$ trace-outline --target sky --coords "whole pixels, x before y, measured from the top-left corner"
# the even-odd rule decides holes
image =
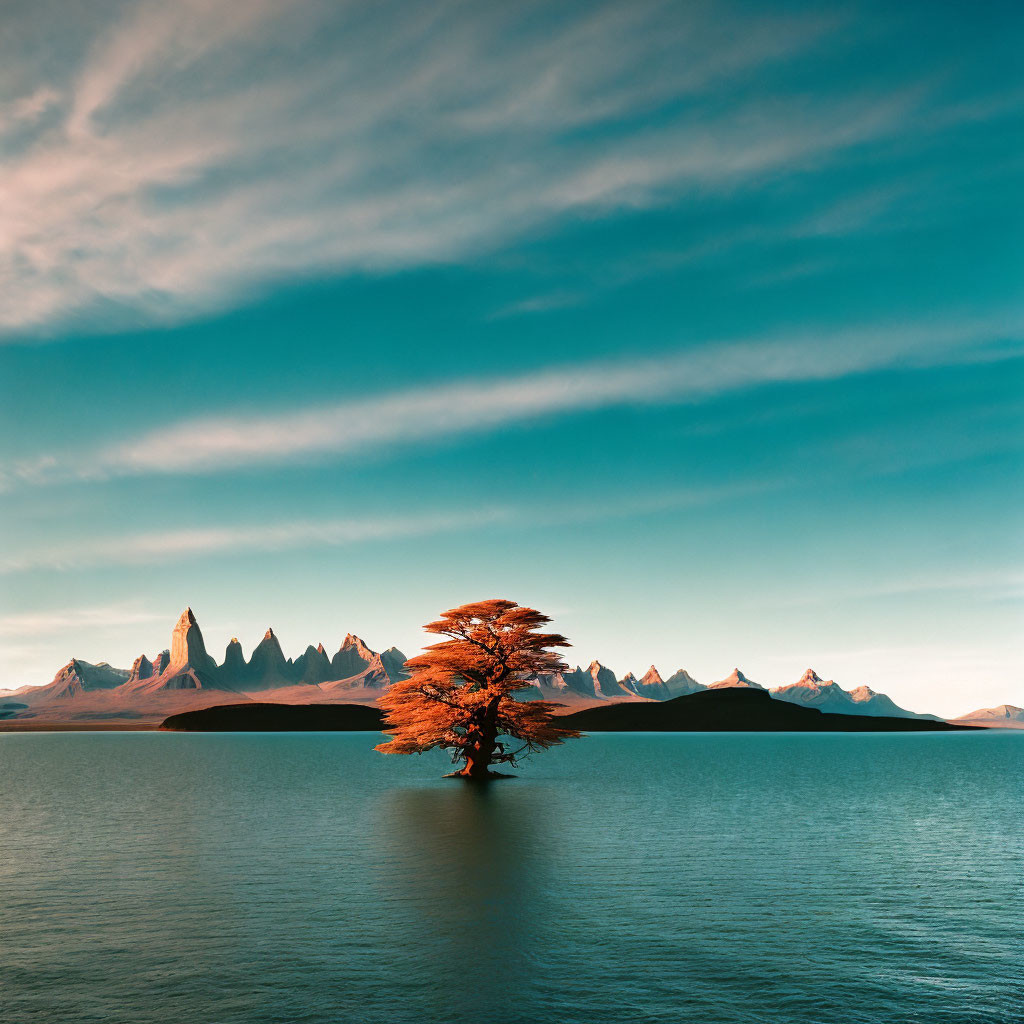
[[[419,627],[447,607],[502,596],[545,610],[572,642],[572,663],[598,658],[618,673],[684,669],[708,684],[737,667],[766,686],[794,682],[809,665],[846,688],[867,684],[912,709],[950,715],[1024,699],[1024,203],[1023,9],[1016,3],[432,3],[13,0],[0,16],[0,688],[47,682],[71,656],[121,665],[165,647],[180,610],[191,604],[215,655],[235,635],[248,653],[270,624],[292,657],[319,640],[334,651],[347,632],[413,653],[427,640]]]

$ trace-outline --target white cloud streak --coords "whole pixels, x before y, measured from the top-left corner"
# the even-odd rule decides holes
[[[830,583],[828,587],[829,600],[837,603],[859,601],[875,602],[880,599],[901,598],[914,595],[945,594],[956,592],[975,595],[975,599],[994,601],[1017,600],[1024,596],[1024,570],[1012,566],[1004,569],[954,574],[936,574],[912,578],[903,577],[878,581],[868,585],[847,585]],[[820,593],[794,595],[774,601],[776,605],[800,606],[817,604],[821,599]]]
[[[0,616],[0,635],[19,638],[49,635],[58,630],[86,628],[90,629],[109,630],[131,625],[160,621],[164,617],[124,603],[104,606],[94,606],[14,613]]]
[[[708,345],[663,357],[565,366],[514,377],[469,380],[269,414],[199,417],[155,429],[132,439],[92,451],[49,453],[0,469],[1,488],[77,480],[87,481],[148,474],[198,474],[368,453],[395,446],[418,444],[496,430],[541,419],[629,405],[692,402],[771,384],[825,380],[897,366],[955,363],[991,357],[990,343],[1007,340],[1021,325],[1004,318],[996,321],[904,326]],[[995,355],[1013,354],[1000,348]]]
[[[226,304],[266,282],[296,275],[399,267],[460,259],[571,212],[656,203],[689,190],[730,189],[777,169],[808,170],[863,142],[891,137],[922,101],[921,91],[767,100],[751,83],[766,65],[797,58],[820,44],[838,26],[834,17],[733,14],[723,5],[603,4],[569,12],[539,3],[399,5],[324,4],[311,0],[136,2],[127,8],[90,5],[83,46],[43,76],[23,57],[33,19],[74,18],[64,4],[42,2],[19,13],[0,42],[5,87],[16,98],[0,111],[0,272],[7,283],[0,298],[0,333],[48,337],[69,319],[103,315],[103,323],[174,320]]]
[[[315,547],[332,547],[403,538],[426,536],[475,528],[508,519],[509,511],[498,508],[482,508],[474,511],[454,514],[420,514],[398,517],[339,518],[319,520],[296,520],[262,525],[225,525],[147,532],[119,537],[92,537],[62,547],[54,545],[0,562],[0,575],[41,569],[67,570],[99,565],[132,565],[155,564],[178,559],[255,550],[278,551]]]
[[[317,519],[298,519],[266,524],[227,524],[144,532],[114,537],[89,537],[63,547],[53,544],[0,561],[0,575],[39,570],[67,571],[101,565],[145,565],[251,551],[268,552],[341,547],[507,526],[535,528],[661,513],[692,508],[770,490],[781,482],[756,480],[740,484],[681,489],[622,500],[606,500],[578,505],[533,505],[526,507],[487,505],[455,511],[416,512],[411,514]],[[26,615],[24,624],[30,625],[36,620]],[[17,615],[7,621],[19,621]]]

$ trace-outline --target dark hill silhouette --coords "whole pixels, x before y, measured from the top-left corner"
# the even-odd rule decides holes
[[[300,705],[250,702],[245,704],[222,705],[189,711],[170,716],[162,722],[160,729],[169,731],[244,732],[311,731],[381,731],[382,714],[376,707],[352,704],[312,704]]]
[[[646,731],[659,732],[700,731],[776,732],[886,732],[961,731],[972,727],[921,719],[827,713],[772,698],[766,691],[744,688],[727,688],[702,691],[661,702],[619,703],[590,708],[560,718],[568,727],[590,732]],[[374,706],[351,704],[309,704],[251,703],[219,705],[172,715],[159,728],[171,731],[381,731],[382,713]]]
[[[591,708],[564,716],[564,724],[586,732],[619,731],[674,732],[678,731],[825,732],[879,732],[955,731],[964,728],[943,722],[918,719],[827,713],[772,698],[765,690],[733,687],[706,690],[660,702],[620,703]]]

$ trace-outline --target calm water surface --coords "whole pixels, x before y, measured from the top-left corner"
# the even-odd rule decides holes
[[[444,757],[383,758],[368,734],[193,735],[123,734],[0,734],[0,1019],[6,1024],[100,1022],[311,1022],[509,1024],[516,1022],[606,1022],[958,1024],[1024,1021],[1024,734],[882,736],[608,735],[591,737],[539,757],[516,778],[479,790],[439,778]]]

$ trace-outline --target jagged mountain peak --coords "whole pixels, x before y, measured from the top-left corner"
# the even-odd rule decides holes
[[[153,677],[154,673],[154,665],[146,655],[142,654],[137,657],[133,663],[128,681],[131,682],[139,681]]]
[[[171,664],[177,667],[189,665],[200,671],[211,671],[216,665],[207,653],[201,630],[192,609],[188,607],[181,615],[172,633],[171,654]]]
[[[274,633],[272,629],[268,629],[264,636],[253,652],[253,657],[256,657],[257,652],[273,652],[275,656],[279,655],[283,661],[284,656],[282,648],[278,637]]]
[[[733,671],[729,676],[712,684],[707,688],[712,689],[732,687],[745,687],[757,689],[765,689],[762,685],[750,679],[737,667]]]
[[[184,635],[192,628],[198,628],[198,623],[191,607],[187,607],[181,614],[172,632],[172,636],[179,634]]]
[[[77,658],[73,658],[56,673],[53,680],[45,686],[38,688],[35,695],[61,699],[75,696],[97,690],[109,690],[118,687],[129,679],[131,673],[127,670],[113,668],[106,662],[95,664]]]
[[[594,692],[596,696],[619,696],[630,691],[629,685],[624,686],[619,683],[613,671],[595,659],[588,667],[587,673],[593,681]]]
[[[368,652],[372,654],[376,653],[371,650],[359,636],[347,632],[340,646],[338,651],[347,651]]]
[[[622,686],[641,697],[657,700],[668,700],[672,695],[655,666],[651,666],[639,681],[631,672],[620,681]]]
[[[347,633],[335,656],[336,658],[340,655],[347,658],[358,658],[367,663],[375,658],[379,657],[378,653],[372,649],[357,635],[351,633]]]
[[[403,652],[393,646],[381,653],[380,658],[382,664],[390,680],[393,682],[407,677],[404,667],[407,659]]]
[[[378,668],[381,674],[386,674],[379,654],[371,650],[358,636],[348,633],[339,649],[331,660],[332,674],[335,679],[343,679],[358,676],[371,667]]]
[[[233,637],[225,649],[224,661],[220,668],[220,672],[226,677],[230,676],[237,677],[238,673],[244,670],[246,662],[242,647],[237,637]],[[238,680],[232,677],[232,683]]]
[[[289,660],[289,673],[296,681],[307,684],[318,685],[329,680],[332,676],[330,660],[321,643],[315,647],[310,644],[300,656],[293,663]]]
[[[848,692],[854,701],[867,701],[880,695],[875,691],[866,685],[862,685]]]
[[[683,696],[706,689],[707,687],[696,681],[685,669],[679,668],[665,682],[666,689],[671,697]]]

